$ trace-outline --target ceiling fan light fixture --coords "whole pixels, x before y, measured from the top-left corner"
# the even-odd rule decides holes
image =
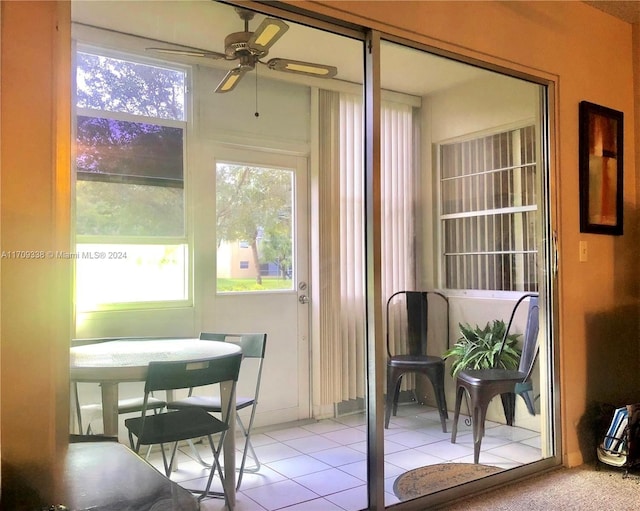
[[[333,78],[337,73],[337,67],[317,64],[307,62],[276,58],[269,60],[267,64],[270,69],[274,70],[324,78]]]

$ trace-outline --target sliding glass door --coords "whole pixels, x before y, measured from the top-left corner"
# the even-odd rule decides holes
[[[384,429],[384,472],[386,505],[423,498],[425,502],[441,501],[443,490],[462,495],[466,482],[475,488],[514,476],[541,464],[555,463],[552,435],[551,380],[546,373],[551,361],[549,314],[547,239],[548,195],[546,184],[544,86],[384,40],[380,46],[380,104],[381,296],[384,336],[389,352],[397,362],[387,368],[386,419]],[[471,413],[477,403],[457,382],[458,371],[502,366],[515,370],[526,355],[524,340],[528,322],[528,296],[515,315],[500,363],[496,363],[499,345],[515,304],[526,294],[539,295],[540,313],[533,309],[540,327],[533,341],[540,347],[529,374],[515,390],[521,391],[517,398],[491,399],[485,420]],[[402,358],[403,338],[424,329],[419,351],[424,360],[413,351],[411,361]],[[398,291],[419,297],[404,304],[397,303]],[[454,427],[456,396],[460,399],[460,417]],[[480,442],[479,459],[474,456],[474,444]]]
[[[96,292],[92,283],[106,277],[79,260],[76,270],[77,337],[142,336],[195,337],[201,332],[267,332],[268,342],[252,445],[261,465],[245,475],[237,499],[243,510],[283,509],[380,509],[383,504],[401,509],[430,504],[554,463],[549,248],[545,86],[441,56],[363,27],[347,28],[263,3],[181,2],[74,2],[72,7],[79,97],[103,97],[105,75],[122,111],[80,100],[75,111],[79,148],[76,181],[77,243],[109,242],[128,247],[157,245],[165,251],[143,264],[150,284],[141,290],[116,285],[120,294]],[[455,444],[451,436],[457,381],[451,372],[457,354],[438,362],[461,339],[461,325],[480,326],[508,320],[512,307],[524,293],[539,293],[539,355],[524,388],[530,407],[518,396],[506,420],[501,399],[491,400],[478,465],[474,461],[469,399],[463,399]],[[145,116],[153,118],[156,149],[167,150],[167,132],[178,132],[178,158],[158,163],[127,160],[130,170],[103,171],[124,159],[83,139],[82,121],[111,123],[110,137],[132,131],[125,124],[144,114],[131,109],[130,81],[161,71],[146,89]],[[442,371],[432,378],[409,373],[387,386],[387,353],[398,354],[411,314],[422,319],[410,329]],[[113,208],[95,208],[108,198],[127,213],[132,232],[97,232],[87,218],[113,222]],[[141,211],[154,222],[177,224],[179,228],[150,233],[140,231]],[[515,353],[521,350],[526,314],[518,313],[513,324]],[[149,145],[148,121],[126,145]],[[202,471],[184,452],[182,480]],[[175,218],[166,218],[165,196],[179,197]],[[138,202],[141,186],[156,195],[143,212]],[[417,292],[404,306],[388,302],[397,292]],[[135,195],[106,194],[94,183],[125,188]],[[178,94],[166,85],[165,73],[179,77]],[[179,116],[164,114],[168,97],[178,106]],[[135,397],[141,389],[123,384],[122,397]],[[127,261],[127,269],[141,264],[139,254]],[[91,155],[100,169],[81,164]],[[158,177],[158,165],[174,169]],[[426,292],[438,302],[421,301]]]

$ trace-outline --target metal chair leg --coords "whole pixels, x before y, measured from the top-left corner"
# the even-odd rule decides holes
[[[206,462],[201,456],[195,446],[195,445],[191,439],[187,440],[187,441],[195,458],[198,463],[207,468],[211,468],[213,465]]]
[[[248,430],[244,425],[239,415],[236,413],[236,421],[240,428],[245,438],[245,447],[244,445],[242,460],[240,465],[238,478],[236,486],[236,490],[239,490],[244,472],[255,473],[259,471],[261,465],[253,447],[250,437],[255,410],[254,406],[251,416]],[[255,466],[248,468],[245,467],[248,449],[251,451],[250,457],[254,460]]]

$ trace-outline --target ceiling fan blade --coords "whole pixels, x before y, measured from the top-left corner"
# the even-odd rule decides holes
[[[266,63],[269,69],[280,71],[317,77],[318,78],[333,78],[337,73],[337,68],[333,66],[280,58],[275,58],[270,60]]]
[[[224,93],[233,90],[242,77],[250,68],[239,66],[228,72],[218,85],[215,90],[216,93]]]
[[[289,29],[288,25],[279,19],[269,18],[265,18],[255,31],[247,43],[249,47],[264,52],[268,51],[271,46]]]
[[[176,55],[190,56],[197,57],[202,57],[214,59],[222,59],[226,58],[226,55],[222,53],[212,51],[202,50],[194,48],[190,49],[177,49],[167,48],[153,47],[149,47],[145,50],[154,51],[160,53]]]

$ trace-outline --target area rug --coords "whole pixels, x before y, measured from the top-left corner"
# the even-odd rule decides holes
[[[446,463],[426,466],[411,470],[401,475],[395,480],[393,488],[395,495],[401,500],[407,500],[453,487],[462,484],[499,472],[504,470],[498,467],[488,465],[464,463]]]

